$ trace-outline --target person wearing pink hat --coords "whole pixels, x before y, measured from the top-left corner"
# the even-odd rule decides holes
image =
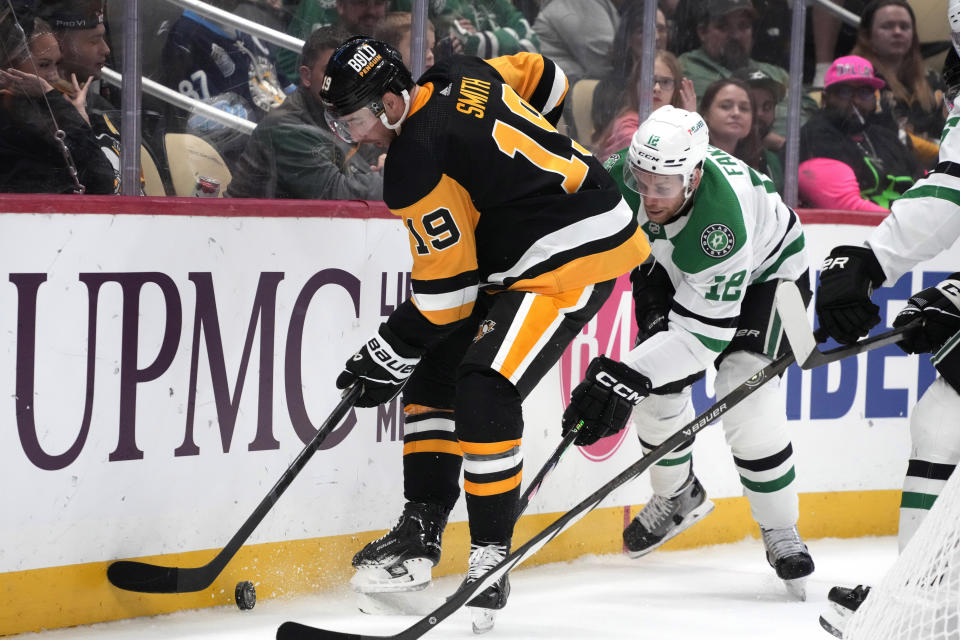
[[[890,113],[898,127],[902,138],[909,136],[915,155],[923,168],[932,169],[936,163],[941,131],[945,122],[942,97],[945,87],[939,73],[926,65],[919,41],[916,16],[908,0],[872,0],[861,11],[856,43],[851,53],[871,61],[877,74],[887,82],[879,96],[879,109]]]
[[[807,207],[851,210],[888,211],[891,203],[910,187],[921,174],[913,154],[898,138],[896,126],[887,114],[877,113],[877,92],[886,83],[876,76],[871,62],[859,56],[844,56],[834,60],[825,76],[822,108],[801,128],[798,186],[801,202]]]

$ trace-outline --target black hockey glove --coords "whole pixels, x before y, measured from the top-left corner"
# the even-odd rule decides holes
[[[575,443],[580,446],[591,445],[600,439],[617,433],[625,427],[634,406],[649,394],[651,384],[648,378],[627,365],[604,356],[598,356],[591,361],[583,381],[572,391],[570,403],[563,415],[562,432],[565,436],[582,421]]]
[[[359,380],[365,389],[356,402],[357,407],[373,407],[389,401],[397,395],[418,363],[421,355],[420,351],[404,343],[383,323],[376,334],[348,361],[336,381],[337,389],[344,389]]]
[[[960,273],[955,273],[934,287],[927,288],[915,294],[909,299],[905,308],[898,314],[893,323],[893,327],[901,327],[919,318],[922,322],[919,328],[908,333],[897,343],[906,353],[937,353],[946,341],[960,330]]]
[[[638,327],[635,345],[639,345],[651,336],[668,328],[668,317],[675,290],[664,267],[655,261],[649,264],[645,263],[633,270],[630,275],[635,315]]]
[[[851,344],[867,334],[872,327],[880,322],[879,309],[870,299],[874,288],[882,284],[885,278],[882,268],[871,250],[863,247],[839,246],[833,249],[823,264],[816,296],[816,311],[822,329],[831,337],[844,344]]]

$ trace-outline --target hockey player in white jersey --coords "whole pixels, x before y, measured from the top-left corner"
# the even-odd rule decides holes
[[[823,266],[817,293],[816,310],[822,329],[841,343],[854,343],[880,321],[879,308],[869,299],[875,287],[893,284],[916,265],[950,248],[960,236],[960,101],[954,101],[942,133],[938,164],[931,175],[919,181],[892,205],[890,213],[861,246],[835,246]],[[954,418],[960,413],[960,290],[960,273],[955,273],[939,284],[916,293],[894,320],[895,328],[921,317],[923,327],[897,344],[908,353],[929,353],[939,375],[910,412],[911,449],[903,485],[898,538],[901,552],[915,533],[960,460],[960,434]],[[819,617],[822,627],[840,638],[852,615],[869,593],[870,587],[859,585],[855,588],[833,587],[827,596],[832,605]],[[955,50],[950,51],[943,69],[949,103],[960,91],[960,0],[950,0],[949,14]]]
[[[770,179],[719,149],[709,146],[707,125],[698,114],[666,105],[653,113],[638,129],[629,148],[611,157],[606,165],[635,212],[652,246],[651,258],[631,274],[639,329],[637,346],[618,363],[602,356],[592,361],[584,381],[575,389],[563,420],[565,433],[583,419],[578,444],[587,444],[622,428],[599,414],[595,400],[602,395],[605,374],[620,379],[632,371],[649,380],[654,391],[633,411],[633,420],[644,451],[649,451],[694,417],[690,385],[710,366],[717,366],[716,393],[720,398],[768,364],[786,346],[773,301],[778,280],[796,281],[809,300],[809,277],[802,230],[797,215],[781,201]],[[796,597],[804,598],[803,580],[814,570],[814,563],[796,528],[799,512],[792,451],[783,402],[777,384],[769,383],[724,415],[723,428],[754,517],[760,527],[768,561]],[[692,469],[692,439],[651,467],[652,498],[623,532],[624,544],[633,558],[649,553],[714,509]]]

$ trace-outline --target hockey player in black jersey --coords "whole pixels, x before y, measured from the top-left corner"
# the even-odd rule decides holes
[[[587,149],[555,130],[568,85],[562,71],[548,59],[529,52],[487,60],[457,55],[429,69],[416,84],[391,46],[362,36],[345,41],[328,62],[322,95],[332,128],[348,141],[372,143],[389,150],[384,171],[384,201],[408,229],[412,257],[412,299],[400,305],[374,335],[347,363],[336,386],[364,385],[358,406],[374,406],[392,399],[404,387],[404,492],[407,502],[397,527],[356,554],[354,587],[363,592],[424,588],[440,555],[440,535],[459,494],[459,474],[462,463],[471,541],[468,582],[476,579],[508,554],[521,485],[522,402],[608,296],[615,278],[645,260],[650,247],[613,181]],[[506,576],[472,600],[475,631],[485,631],[493,625],[492,611],[505,605],[510,587]],[[610,391],[598,404],[619,402]]]

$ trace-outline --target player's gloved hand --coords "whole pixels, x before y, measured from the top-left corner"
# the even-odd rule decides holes
[[[885,278],[882,268],[871,250],[863,247],[839,246],[833,249],[823,264],[816,296],[816,311],[822,330],[841,343],[851,344],[867,334],[872,327],[880,322],[879,309],[870,299],[874,288],[882,284]]]
[[[651,336],[668,328],[668,317],[675,290],[664,267],[657,262],[653,261],[639,266],[631,272],[630,277],[632,288],[635,315],[638,327],[635,345],[639,345]]]
[[[617,433],[625,427],[634,406],[649,394],[651,384],[648,378],[627,365],[604,356],[598,356],[591,361],[583,381],[572,391],[570,403],[563,415],[562,432],[565,436],[582,421],[575,443],[580,446],[591,445],[600,439]]]
[[[893,323],[893,327],[901,327],[919,318],[923,321],[920,327],[905,335],[897,344],[907,353],[936,353],[950,337],[960,331],[960,273],[956,273],[935,286],[917,292],[908,301],[906,306],[897,316]]]
[[[405,344],[383,323],[376,334],[367,341],[353,357],[349,359],[336,381],[337,389],[345,389],[358,380],[363,386],[363,392],[355,403],[359,407],[373,407],[393,399],[399,392],[419,361],[421,354],[420,350]]]

